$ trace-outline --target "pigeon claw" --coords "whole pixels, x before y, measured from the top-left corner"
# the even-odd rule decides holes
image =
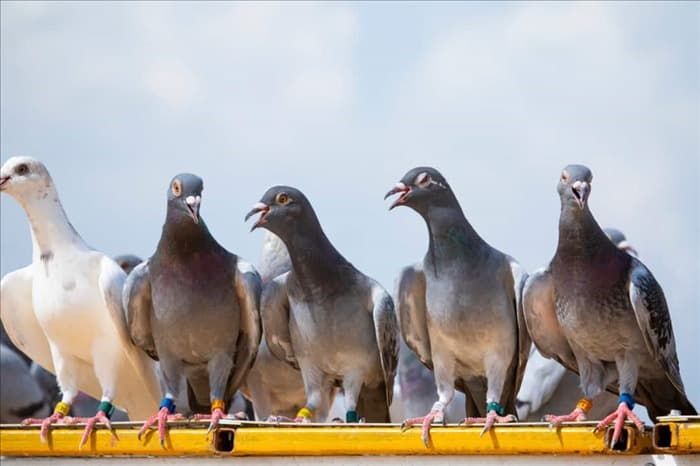
[[[546,415],[542,418],[545,422],[549,422],[549,428],[553,429],[560,426],[563,422],[580,422],[588,420],[585,413],[581,408],[575,408],[571,413],[564,415],[557,416],[553,415]]]
[[[78,449],[81,450],[82,448],[87,442],[95,426],[98,422],[104,424],[111,432],[116,439],[116,434],[109,419],[104,411],[98,411],[95,416],[86,418],[76,417],[69,418],[66,422],[72,424],[87,423],[80,441]]]
[[[444,411],[441,409],[432,409],[426,416],[406,419],[401,425],[401,431],[403,432],[415,425],[421,424],[422,426],[421,438],[426,448],[430,448],[432,444],[430,433],[431,425],[435,422],[444,424]]]
[[[207,431],[208,434],[218,426],[220,420],[226,416],[222,409],[217,407],[213,409],[210,415],[203,414],[199,414],[195,415],[195,420],[211,420]]]
[[[48,432],[52,424],[60,423],[64,422],[64,415],[60,413],[55,413],[43,419],[35,418],[30,418],[23,420],[21,424],[23,426],[34,425],[41,424],[40,437],[42,443],[47,442]]]
[[[166,426],[168,421],[183,420],[183,415],[178,413],[170,415],[167,407],[163,407],[158,412],[147,419],[137,434],[137,439],[140,440],[145,432],[156,423],[161,447],[166,450],[165,439],[167,427]]]
[[[496,411],[492,410],[488,412],[486,417],[482,418],[475,418],[471,417],[465,418],[462,424],[465,425],[478,424],[483,423],[484,427],[480,433],[480,437],[487,433],[495,424],[500,423],[510,423],[517,422],[517,418],[513,415],[500,416]]]
[[[618,406],[617,410],[606,417],[598,423],[594,430],[594,432],[602,431],[610,424],[614,422],[614,428],[610,446],[611,448],[617,443],[621,436],[625,420],[630,419],[634,423],[638,430],[643,431],[644,427],[644,423],[638,418],[625,402],[621,402]]]

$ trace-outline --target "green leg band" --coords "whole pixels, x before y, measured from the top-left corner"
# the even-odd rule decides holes
[[[346,416],[346,422],[351,423],[355,423],[359,420],[357,412],[353,410],[354,411],[347,411]]]
[[[505,410],[499,403],[495,402],[491,402],[487,404],[486,411],[487,415],[489,411],[494,411],[500,416],[504,416],[505,414]]]
[[[115,410],[115,408],[111,403],[106,401],[102,401],[98,406],[98,412],[100,411],[104,412],[106,417],[110,420]]]

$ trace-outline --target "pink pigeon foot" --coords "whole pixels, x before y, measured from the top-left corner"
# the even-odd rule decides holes
[[[517,422],[517,418],[513,415],[509,415],[501,416],[494,410],[490,410],[485,418],[471,417],[465,418],[462,424],[467,425],[480,423],[484,423],[484,427],[479,435],[482,436],[491,429],[492,426],[497,423],[508,423]]]
[[[181,420],[185,419],[181,413],[169,414],[169,411],[167,407],[162,407],[158,412],[147,419],[137,435],[137,438],[140,440],[143,434],[152,426],[157,422],[157,427],[159,435],[160,444],[163,449],[166,449],[165,444],[165,438],[167,427],[166,428],[167,422]]]
[[[114,438],[118,438],[107,415],[103,410],[99,410],[95,416],[86,418],[72,417],[66,419],[66,423],[74,424],[83,423],[87,423],[79,444],[79,450],[86,443],[95,425],[99,422],[105,425],[111,431]]]
[[[611,447],[617,443],[621,435],[625,420],[628,419],[632,420],[636,427],[642,432],[644,428],[644,423],[635,415],[626,402],[620,402],[616,411],[606,417],[596,426],[595,431],[599,431],[605,429],[610,423],[615,422],[613,434],[611,442]]]
[[[430,430],[431,425],[435,422],[444,424],[444,409],[436,403],[431,411],[426,416],[406,419],[401,426],[402,432],[414,425],[422,424],[422,431],[421,438],[426,448],[430,448],[431,445]]]
[[[37,418],[29,418],[22,421],[21,425],[24,426],[41,424],[40,437],[42,442],[46,442],[47,437],[49,429],[52,424],[64,423],[64,415],[60,413],[55,413],[43,419]]]

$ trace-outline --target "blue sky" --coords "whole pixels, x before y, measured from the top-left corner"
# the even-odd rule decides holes
[[[472,224],[491,244],[516,257],[529,271],[548,263],[555,249],[559,206],[555,188],[561,168],[570,163],[586,163],[594,173],[591,207],[601,225],[622,228],[664,288],[674,321],[682,371],[692,401],[700,405],[700,363],[697,357],[697,335],[700,330],[699,235],[699,7],[697,3],[454,3],[211,3],[1,2],[0,159],[27,154],[44,160],[52,173],[71,221],[89,244],[110,254],[129,252],[146,257],[154,251],[164,217],[166,188],[173,174],[189,170],[205,178],[202,214],[221,244],[254,262],[258,259],[262,233],[249,233],[242,217],[271,184],[289,184],[302,189],[311,200],[331,240],[356,266],[391,289],[399,268],[421,258],[427,246],[426,228],[418,216],[406,208],[389,212],[381,196],[414,165],[434,165],[448,178]],[[29,263],[31,247],[26,218],[12,198],[1,196],[0,267],[3,274]]]

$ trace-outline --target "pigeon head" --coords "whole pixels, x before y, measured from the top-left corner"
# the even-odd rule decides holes
[[[557,188],[562,203],[562,207],[567,206],[577,206],[581,211],[586,205],[591,191],[592,173],[589,168],[582,165],[568,165],[563,170]]]
[[[170,183],[168,190],[168,210],[174,213],[180,213],[183,218],[187,218],[199,225],[201,219],[199,213],[201,202],[201,196],[203,189],[203,180],[194,174],[184,173],[175,176]]]
[[[16,198],[30,198],[32,195],[39,198],[45,198],[48,191],[53,190],[53,183],[48,171],[44,165],[39,161],[30,157],[12,157],[6,161],[0,170],[0,191],[4,192]]]
[[[603,231],[608,237],[618,248],[627,253],[636,257],[637,257],[638,253],[627,240],[623,232],[614,228],[604,228]]]
[[[116,256],[113,259],[127,275],[138,265],[142,262],[142,259],[137,256],[129,254],[122,255]]]
[[[411,170],[385,195],[385,199],[400,192],[400,196],[390,205],[390,210],[400,205],[404,205],[412,208],[420,213],[425,213],[430,205],[449,205],[455,201],[454,196],[449,185],[443,176],[435,169],[431,167],[418,167]]]
[[[311,204],[300,190],[287,186],[274,186],[266,191],[260,200],[246,216],[245,221],[257,213],[262,213],[252,227],[251,232],[257,228],[262,227],[283,238],[292,229],[311,218],[315,218]]]

